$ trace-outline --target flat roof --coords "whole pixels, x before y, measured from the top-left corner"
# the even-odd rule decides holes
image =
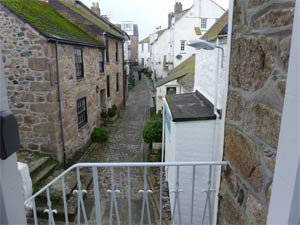
[[[214,120],[216,119],[216,115],[214,113],[214,108],[212,103],[199,92],[197,91],[192,93],[179,94],[167,95],[166,98],[167,103],[171,112],[172,116],[174,122],[192,121],[203,120]]]

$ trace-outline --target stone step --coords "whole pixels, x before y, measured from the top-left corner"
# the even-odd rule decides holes
[[[37,171],[38,170],[45,165],[50,158],[51,157],[44,157],[40,158],[36,160],[30,165],[29,170],[31,175],[35,174]]]
[[[68,215],[69,221],[73,221],[77,215],[77,194],[72,194],[73,190],[77,189],[77,180],[75,171],[72,171],[65,176],[66,192],[67,197]],[[60,180],[53,185],[52,185],[50,189],[52,205],[52,209],[56,209],[58,213],[54,215],[56,221],[65,221],[65,215],[63,201],[62,189],[61,180]],[[47,218],[47,214],[42,213],[47,209],[47,199],[46,194],[44,191],[36,201],[38,217],[43,219]],[[92,174],[87,170],[81,170],[81,188],[87,190],[88,190],[92,182]],[[85,194],[84,197],[85,199]]]
[[[57,165],[57,163],[54,163],[50,164],[46,166],[35,174],[36,175],[32,176],[32,183],[35,184],[39,182],[40,181],[45,178],[54,171]]]

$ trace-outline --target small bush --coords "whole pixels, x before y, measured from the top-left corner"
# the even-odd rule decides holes
[[[107,113],[109,117],[115,117],[113,116],[117,115],[117,107],[115,106],[111,107],[113,108],[109,108]]]
[[[92,131],[91,138],[92,142],[103,142],[107,141],[109,137],[109,133],[107,128],[103,127],[97,127],[99,128],[94,128],[93,133]]]
[[[162,119],[160,116],[156,116],[152,118],[145,124],[143,131],[143,138],[145,142],[149,144],[155,142],[162,142]]]
[[[106,119],[108,117],[108,113],[106,111],[102,111],[101,114],[101,118]]]
[[[112,110],[116,111],[116,113],[118,109],[116,105],[113,105],[112,108]]]

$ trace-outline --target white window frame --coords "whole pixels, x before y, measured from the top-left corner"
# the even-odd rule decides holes
[[[205,29],[203,30],[207,29],[207,23],[208,19],[206,18],[201,18],[201,29]]]
[[[186,44],[186,40],[181,40],[180,43],[180,50],[181,52],[185,52]]]

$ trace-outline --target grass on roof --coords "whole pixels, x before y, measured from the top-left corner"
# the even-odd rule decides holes
[[[0,3],[4,4],[6,7],[15,13],[27,22],[45,35],[53,38],[84,43],[93,45],[97,46],[101,46],[100,42],[96,40],[64,18],[59,14],[48,4],[44,2],[37,0],[0,0]]]
[[[75,12],[84,17],[92,23],[96,25],[104,31],[113,35],[120,38],[123,38],[122,34],[121,34],[112,28],[106,23],[92,13],[88,10],[82,6],[81,6],[78,4],[77,3],[78,7],[75,6],[66,2],[63,0],[59,0],[60,4],[61,3]],[[114,26],[113,24],[112,26]],[[118,29],[117,27],[116,29]]]

